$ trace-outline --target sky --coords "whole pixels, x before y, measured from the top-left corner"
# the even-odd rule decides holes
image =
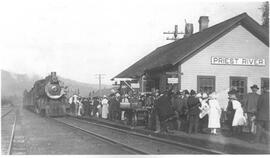
[[[209,27],[242,13],[245,12],[261,25],[262,21],[260,8],[263,1],[239,1],[235,2],[229,1],[190,1],[168,0],[61,0],[9,0],[0,2],[0,68],[6,70],[17,73],[25,73],[30,75],[37,74],[44,77],[52,71],[56,71],[59,76],[87,83],[99,83],[96,74],[104,74],[102,82],[106,84],[111,84],[110,79],[118,74],[143,57],[155,49],[172,41],[166,40],[166,37],[172,37],[164,34],[162,32],[172,31],[177,23],[179,31],[184,31],[185,20],[189,23],[193,23],[194,27],[194,32],[199,32],[198,20],[200,16],[209,16]]]

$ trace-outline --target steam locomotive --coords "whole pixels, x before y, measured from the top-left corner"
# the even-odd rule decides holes
[[[66,113],[66,109],[67,101],[65,93],[65,88],[58,79],[56,75],[56,72],[51,72],[51,75],[49,75],[44,79],[36,81],[30,91],[25,90],[23,96],[23,105],[24,107],[34,111],[36,113],[45,116],[53,117],[56,116],[64,116]]]

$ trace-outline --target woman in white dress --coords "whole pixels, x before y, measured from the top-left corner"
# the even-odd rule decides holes
[[[78,114],[76,115],[80,116],[81,116],[81,115],[83,112],[83,103],[82,105],[81,100],[79,100],[77,101],[78,107]]]
[[[221,108],[217,99],[217,95],[214,91],[211,95],[210,93],[209,100],[209,114],[208,112],[209,117],[208,124],[208,128],[212,129],[211,130],[211,134],[216,134],[214,135],[218,134],[216,132],[217,128],[220,128],[220,120],[221,112]]]
[[[107,119],[108,118],[109,108],[108,110],[109,107],[108,100],[105,94],[104,97],[101,103],[102,103],[102,118]]]
[[[232,124],[234,131],[234,133],[239,133],[239,135],[242,131],[242,127],[246,122],[246,121],[243,110],[241,104],[237,99],[236,95],[232,95],[229,97],[231,97],[233,109],[235,110],[235,112]]]

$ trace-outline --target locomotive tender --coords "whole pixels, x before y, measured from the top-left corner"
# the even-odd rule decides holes
[[[23,102],[24,107],[32,110],[38,114],[48,116],[64,116],[66,113],[66,98],[64,88],[60,83],[56,75],[56,72],[51,72],[51,75],[48,76],[44,79],[36,81],[34,85],[28,93],[25,89],[24,93]]]

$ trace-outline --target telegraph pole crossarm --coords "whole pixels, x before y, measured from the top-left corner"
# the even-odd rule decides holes
[[[169,32],[163,32],[163,34],[172,34],[175,36],[172,38],[167,37],[166,39],[169,40],[177,40],[180,38],[177,38],[178,34],[185,34],[182,32],[178,32],[178,25],[175,25],[175,28],[173,32],[167,31]]]

